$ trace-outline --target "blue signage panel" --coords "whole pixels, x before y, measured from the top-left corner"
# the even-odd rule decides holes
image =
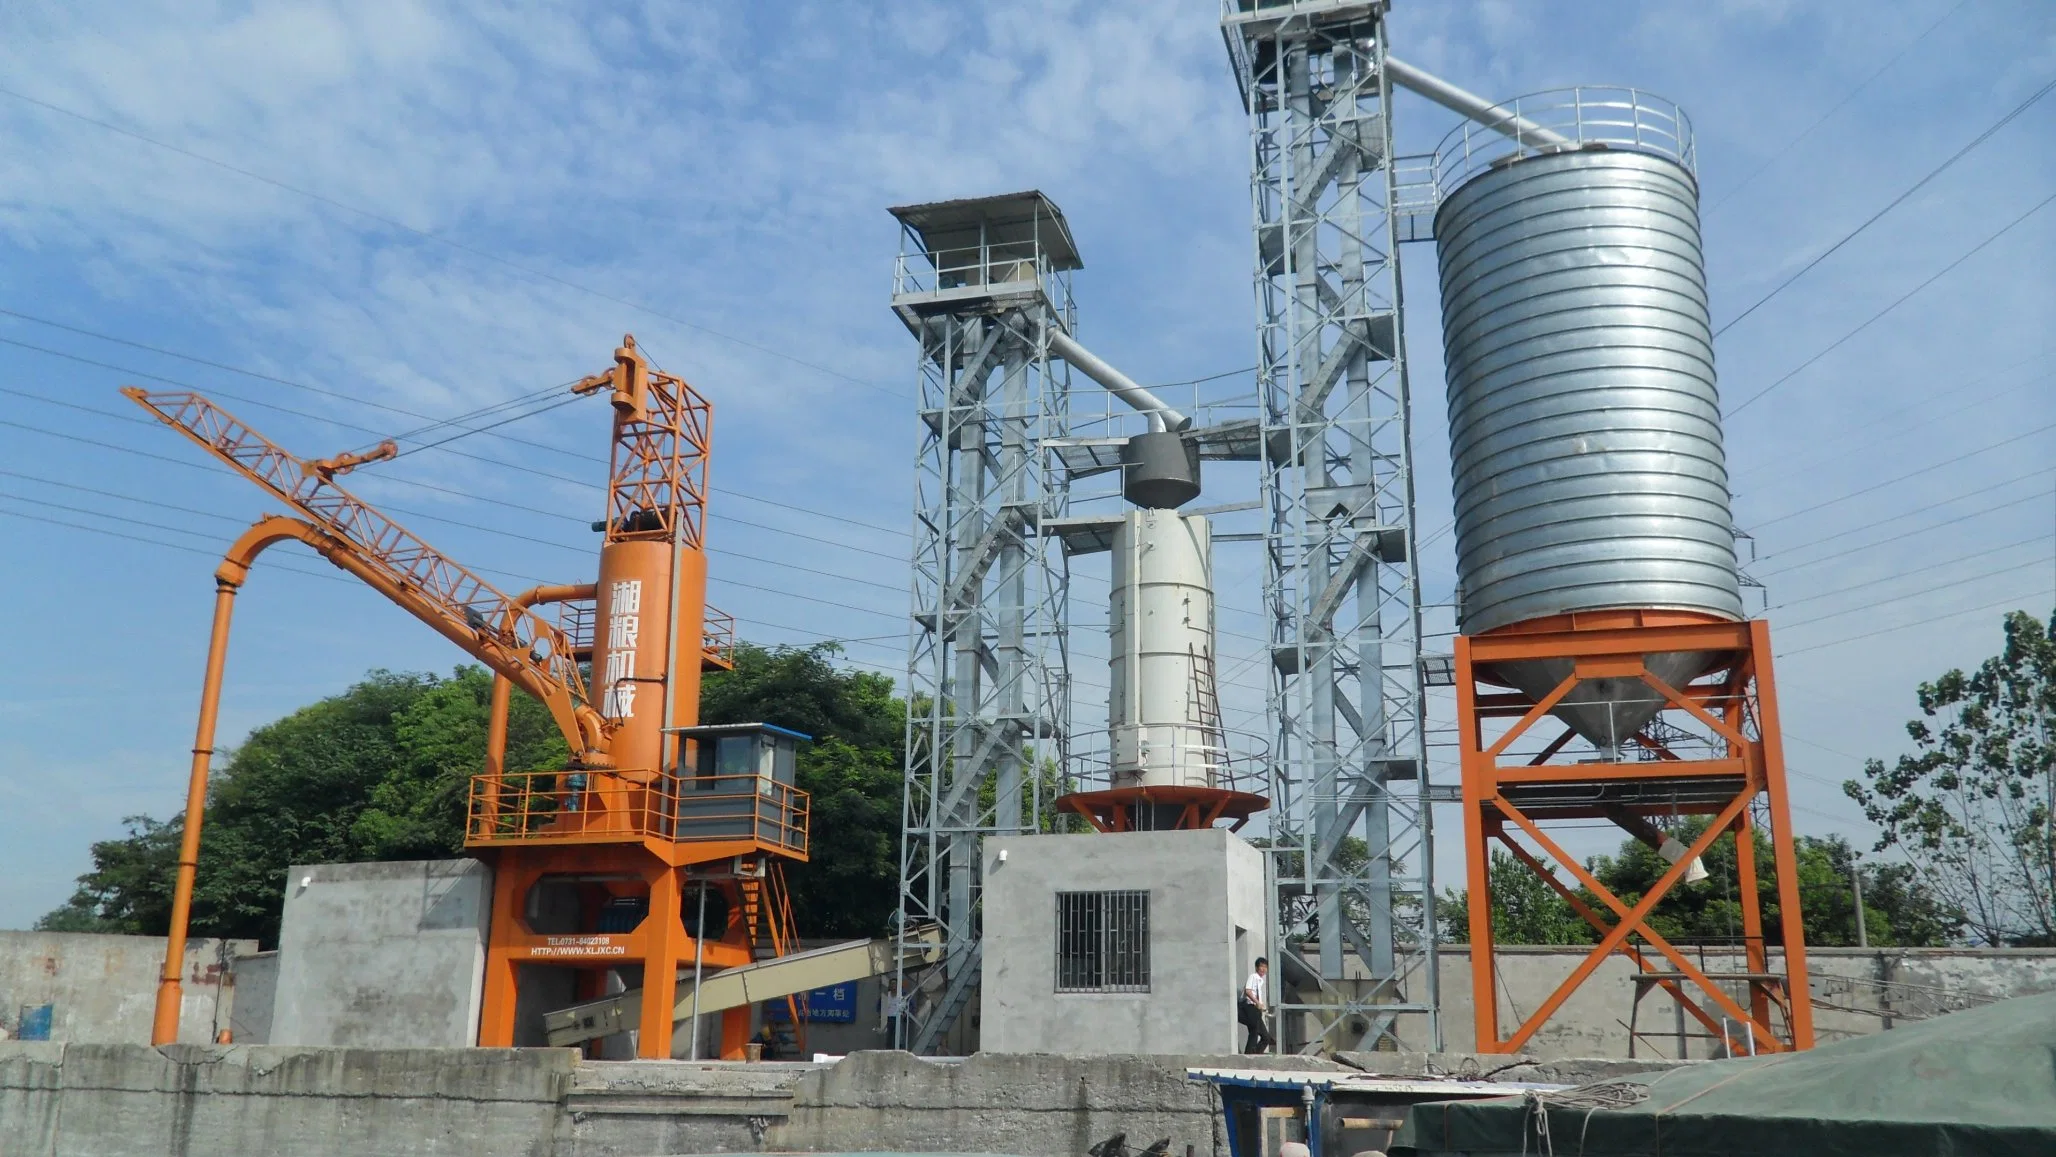
[[[17,1038],[24,1041],[49,1041],[51,1036],[54,1005],[46,1004],[21,1006],[19,1013]]]
[[[852,982],[814,989],[805,994],[805,1019],[811,1023],[852,1023],[856,1020],[857,983]],[[783,1021],[789,1019],[788,1002],[782,998],[765,1003],[765,1015],[768,1020]]]

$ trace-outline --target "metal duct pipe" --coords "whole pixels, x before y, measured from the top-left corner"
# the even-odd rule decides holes
[[[1385,59],[1386,72],[1392,81],[1468,118],[1505,135],[1528,147],[1556,147],[1573,145],[1571,139],[1499,107],[1492,102],[1389,55]]]
[[[1048,333],[1051,349],[1060,357],[1136,410],[1148,416],[1153,430],[1181,431],[1190,426],[1192,420],[1080,345],[1060,329],[1050,327]]]

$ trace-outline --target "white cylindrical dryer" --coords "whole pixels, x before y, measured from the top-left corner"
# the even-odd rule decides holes
[[[1169,509],[1136,509],[1128,511],[1113,535],[1110,605],[1110,706],[1111,786],[1120,789],[1142,786],[1215,787],[1226,755],[1213,684],[1214,636],[1210,525],[1205,517],[1183,516]]]

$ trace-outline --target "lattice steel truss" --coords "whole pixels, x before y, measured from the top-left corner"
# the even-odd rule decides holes
[[[1268,715],[1275,730],[1272,825],[1284,931],[1318,942],[1314,973],[1279,1010],[1302,1015],[1297,1043],[1288,1018],[1287,1044],[1377,1047],[1410,1017],[1410,1045],[1439,1048],[1431,824],[1426,778],[1409,396],[1404,351],[1384,4],[1322,0],[1224,0],[1222,30],[1250,120],[1258,314],[1258,384],[1268,456],[1262,483],[1269,514],[1265,597],[1275,663]]]
[[[894,209],[904,228],[893,307],[920,343],[919,404],[921,446],[916,466],[912,623],[907,687],[909,712],[901,874],[899,990],[909,997],[897,1045],[926,1053],[942,1044],[976,989],[980,965],[981,842],[985,836],[1039,830],[1048,787],[1043,770],[1066,767],[1069,700],[1067,638],[1068,570],[1059,542],[1041,526],[1068,510],[1068,477],[1045,443],[1068,436],[1068,368],[1049,353],[1049,327],[1074,325],[1069,273],[1079,265],[1060,212],[1039,193]],[[939,967],[915,969],[926,949],[937,925],[943,947]]]

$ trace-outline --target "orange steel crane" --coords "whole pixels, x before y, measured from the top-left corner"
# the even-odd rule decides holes
[[[789,952],[794,942],[780,863],[807,858],[808,797],[792,785],[791,746],[762,742],[738,754],[734,728],[720,740],[695,738],[701,673],[731,665],[733,620],[706,608],[704,538],[712,407],[683,380],[654,370],[627,336],[609,370],[573,385],[578,395],[607,391],[613,411],[611,470],[596,583],[543,586],[509,597],[337,484],[337,475],[398,455],[390,441],[369,452],[306,461],[293,456],[199,394],[123,389],[129,397],[289,506],[298,517],[266,516],[236,541],[221,563],[166,960],[157,996],[153,1042],[176,1041],[183,956],[233,600],[257,555],[276,541],[298,540],[410,612],[495,673],[486,767],[471,783],[466,844],[494,865],[494,896],[479,1044],[517,1045],[516,1005],[526,965],[571,969],[580,998],[600,996],[609,973],[644,973],[638,1055],[671,1056],[675,981],[681,964],[717,969]],[[543,702],[568,744],[568,769],[511,772],[504,767],[506,710],[515,687]],[[740,1057],[749,1027],[747,1007],[722,1014],[721,1053]],[[562,603],[562,623],[549,622],[534,607]],[[699,913],[688,936],[685,913],[689,891]]]

